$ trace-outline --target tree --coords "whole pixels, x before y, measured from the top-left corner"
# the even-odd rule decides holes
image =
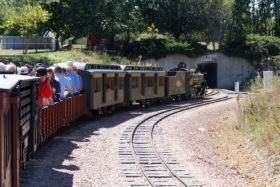
[[[215,51],[215,45],[216,41],[220,41],[224,39],[224,35],[231,17],[231,10],[233,2],[232,1],[222,0],[207,0],[205,1],[204,2],[204,16],[206,21],[207,19],[207,29],[212,42],[213,48]]]
[[[144,20],[142,16],[141,17],[141,12],[139,8],[136,4],[135,0],[123,0],[120,4],[118,11],[116,12],[117,22],[122,25],[119,26],[121,26],[119,32],[127,34],[126,35],[125,39],[128,43],[130,40],[130,33],[133,32],[142,32],[146,29],[147,25],[144,22]]]
[[[4,22],[2,26],[0,28],[5,28],[14,29],[18,31],[19,31],[20,35],[23,36],[30,37],[34,36],[38,33],[40,25],[48,19],[48,12],[44,10],[43,9],[40,5],[30,6],[32,5],[28,4],[21,7],[6,7],[8,8],[7,12],[4,16]],[[24,53],[28,52],[26,48]]]
[[[233,5],[232,16],[232,20],[231,25],[229,29],[229,41],[240,41],[244,40],[245,35],[248,33],[248,29],[250,26],[251,22],[250,15],[251,17],[250,6],[251,1],[249,0],[235,0],[234,4]]]
[[[159,31],[163,33],[167,32],[171,34],[176,38],[179,38],[183,34],[190,33],[194,31],[199,29],[203,25],[201,21],[201,5],[199,1],[191,0],[180,0],[176,1],[168,0],[137,0],[137,4],[140,8],[141,14],[145,21],[147,25],[155,24],[155,26],[159,28]]]
[[[271,21],[272,15],[272,6],[273,0],[262,0],[261,2],[260,0],[258,12],[259,21],[257,25],[258,27],[258,33],[262,35],[270,35],[272,30],[272,19]]]
[[[274,26],[273,31],[274,29],[275,36],[276,36],[280,37],[280,12],[279,14],[280,10],[280,0],[274,0],[273,3],[273,12],[275,20]]]

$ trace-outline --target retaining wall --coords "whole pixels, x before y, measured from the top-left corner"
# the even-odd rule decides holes
[[[230,57],[225,55],[221,53],[212,53],[196,58],[190,58],[184,55],[176,54],[167,56],[167,57],[158,60],[152,59],[148,59],[142,62],[143,65],[147,62],[153,65],[160,66],[166,71],[178,67],[179,62],[185,62],[188,68],[192,69],[196,69],[200,64],[215,63],[217,64],[217,88],[226,89],[233,89],[234,85],[234,82],[238,81],[243,82],[249,79],[255,72],[254,66],[246,60],[241,58],[235,57]]]

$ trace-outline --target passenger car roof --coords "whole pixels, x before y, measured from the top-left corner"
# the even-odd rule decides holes
[[[3,92],[10,92],[20,81],[31,80],[38,80],[41,78],[35,77],[21,75],[9,74],[1,74],[0,77],[0,91]]]

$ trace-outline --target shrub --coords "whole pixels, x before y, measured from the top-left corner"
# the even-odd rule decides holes
[[[85,37],[81,37],[83,38],[79,38],[75,40],[74,39],[74,44],[85,45],[86,45],[87,41],[87,38]]]
[[[280,54],[280,38],[272,36],[262,36],[255,34],[250,34],[238,41],[228,42],[225,46],[221,46],[222,51],[226,54],[232,56],[237,56],[245,58],[251,62],[255,61],[259,62],[263,62],[268,56],[272,57]]]
[[[149,39],[144,39],[128,44],[122,44],[122,47],[120,47],[121,55],[136,59],[141,55],[143,56],[143,59],[153,58],[157,59],[162,58],[170,54],[183,54],[190,57],[193,57],[205,54],[207,49],[206,48],[206,47],[195,42],[184,40],[177,40],[168,38],[155,39],[157,38],[147,38]]]

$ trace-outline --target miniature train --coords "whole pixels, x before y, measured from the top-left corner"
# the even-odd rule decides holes
[[[0,79],[0,151],[0,187],[19,186],[19,177],[22,169],[25,169],[26,163],[36,152],[39,146],[60,129],[66,125],[78,119],[86,113],[86,109],[92,111],[98,111],[99,114],[117,109],[123,107],[127,107],[136,102],[145,107],[151,103],[165,100],[184,99],[190,99],[203,96],[206,92],[206,82],[203,75],[180,67],[176,69],[166,72],[160,67],[132,66],[108,65],[85,63],[74,63],[79,70],[79,74],[82,78],[83,82],[83,94],[68,98],[46,108],[40,108],[38,98],[38,83],[39,79],[35,77],[16,75],[1,74]]]

